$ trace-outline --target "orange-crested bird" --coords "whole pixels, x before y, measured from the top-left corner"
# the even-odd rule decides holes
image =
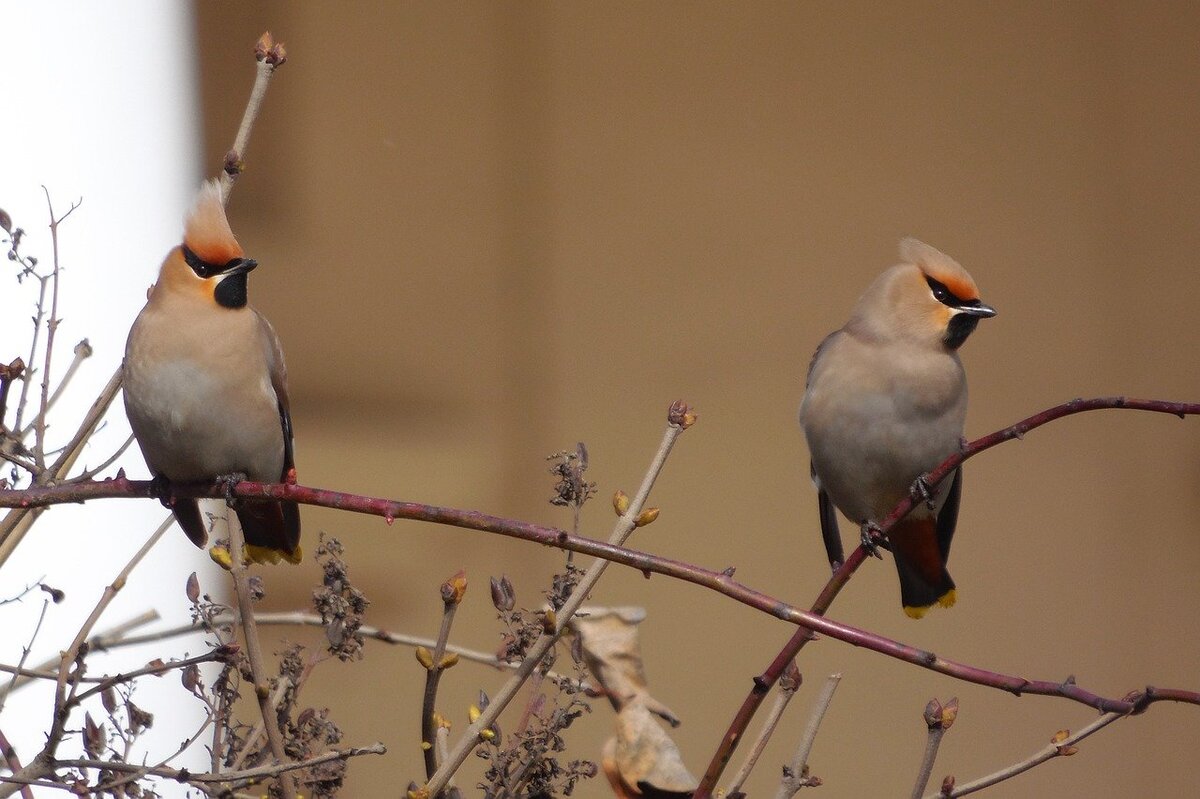
[[[883,272],[859,299],[847,324],[822,340],[809,366],[806,389],[799,416],[810,450],[812,475],[818,489],[821,528],[832,565],[843,560],[834,506],[862,528],[865,543],[873,523],[883,519],[909,492],[915,481],[961,447],[967,403],[967,381],[957,351],[981,320],[996,315],[995,309],[982,303],[974,280],[955,260],[928,245],[909,237],[900,243],[900,263]],[[946,566],[958,514],[962,480],[961,466],[938,487],[928,488],[933,495],[892,527],[888,535],[899,577],[902,605],[907,615],[920,619],[934,604],[948,607],[956,601],[956,590]]]
[[[227,221],[220,186],[216,180],[204,184],[186,221],[183,242],[168,253],[146,303],[129,332],[124,363],[124,398],[128,419],[146,461],[157,481],[188,482],[240,477],[263,482],[284,482],[295,465],[284,359],[277,335],[268,321],[247,303],[247,278],[258,262],[246,258]],[[235,507],[252,560],[300,562],[300,514],[295,502],[241,502]],[[164,500],[189,538],[199,547],[207,544],[207,531],[196,499],[176,497]]]

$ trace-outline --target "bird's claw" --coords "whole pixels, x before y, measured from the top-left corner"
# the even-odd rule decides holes
[[[216,481],[222,485],[227,506],[231,508],[235,507],[236,499],[233,494],[233,489],[241,482],[247,479],[246,473],[235,472],[229,474],[217,476]]]
[[[915,502],[923,502],[930,511],[935,510],[934,498],[934,494],[929,484],[924,475],[917,477],[910,489],[910,494]]]
[[[879,549],[884,539],[884,534],[881,528],[873,522],[868,521],[861,525],[861,544],[868,554],[878,559],[882,559]]]
[[[171,507],[174,503],[170,482],[166,476],[162,474],[157,474],[151,479],[149,490],[150,497],[157,499],[166,507]]]

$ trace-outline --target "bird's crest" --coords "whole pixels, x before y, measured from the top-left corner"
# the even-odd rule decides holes
[[[939,250],[912,237],[901,240],[899,247],[901,261],[915,265],[927,276],[941,283],[957,298],[965,301],[979,299],[979,291],[974,281],[961,265],[952,258]]]
[[[204,183],[186,220],[185,227],[184,244],[204,261],[215,264],[224,264],[233,259],[244,257],[244,252],[231,231],[224,208],[222,191],[219,182],[214,179]]]

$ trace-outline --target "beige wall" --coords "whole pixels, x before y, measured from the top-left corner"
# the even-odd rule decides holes
[[[551,507],[543,456],[585,440],[601,495],[585,515],[585,533],[606,535],[611,491],[635,486],[654,449],[668,402],[685,397],[702,415],[674,453],[653,499],[664,513],[633,545],[717,569],[736,564],[738,579],[798,604],[812,601],[826,574],[796,412],[809,354],[911,233],[961,259],[1000,312],[963,349],[973,394],[967,433],[974,437],[1073,396],[1117,393],[1198,400],[1197,353],[1200,6],[1188,3],[765,4],[198,4],[209,165],[220,163],[251,81],[244,49],[269,27],[292,54],[272,89],[231,212],[234,229],[261,264],[251,299],[272,318],[288,350],[303,482],[569,525],[568,515]],[[1171,418],[1113,411],[1066,420],[971,462],[951,568],[960,586],[959,606],[914,623],[900,613],[891,563],[868,563],[830,615],[969,663],[1047,680],[1067,677],[1112,696],[1147,684],[1200,688],[1200,538],[1200,425]],[[906,795],[924,743],[920,713],[928,698],[959,696],[963,707],[934,773],[967,780],[1034,752],[1059,728],[1081,728],[1095,713],[1059,699],[1013,699],[825,640],[801,656],[806,685],[749,788],[770,792],[824,674],[845,675],[811,760],[826,797]],[[786,626],[702,590],[616,568],[594,595],[597,603],[646,605],[644,650],[652,686],[685,720],[676,734],[687,763],[699,773],[751,681],[791,632]],[[549,550],[473,533],[307,510],[308,540],[324,529],[342,538],[378,625],[419,634],[437,631],[437,582],[464,566],[473,582],[454,639],[487,650],[499,640],[486,591],[487,575],[508,572],[530,606],[561,558]],[[1200,708],[1161,706],[1087,741],[1077,758],[1049,764],[991,793],[997,797],[1183,796],[1199,792],[1194,760]],[[386,741],[390,755],[354,765],[353,796],[392,796],[418,772],[419,668],[408,651],[374,647],[363,664],[320,668],[308,701],[334,706],[351,742]],[[494,672],[461,665],[444,680],[443,710],[462,725],[475,688],[500,684]],[[267,575],[275,604],[301,604],[318,577],[312,562]],[[575,756],[594,756],[612,722],[602,704],[570,731]]]

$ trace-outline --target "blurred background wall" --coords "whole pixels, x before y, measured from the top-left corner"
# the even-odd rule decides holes
[[[684,397],[701,413],[669,462],[652,501],[664,512],[632,545],[717,569],[736,564],[739,580],[798,604],[809,604],[826,578],[804,445],[795,418],[809,355],[910,234],[958,257],[999,312],[962,351],[973,391],[967,433],[973,438],[1073,396],[1115,394],[1200,399],[1196,330],[1200,139],[1200,6],[1189,3],[896,3],[380,4],[196,4],[206,170],[214,173],[231,141],[251,82],[250,44],[269,28],[292,55],[273,85],[230,211],[234,230],[263,267],[253,276],[252,301],[272,319],[287,349],[303,483],[486,511],[567,526],[570,514],[550,506],[545,456],[586,441],[600,495],[584,512],[584,533],[607,536],[612,490],[635,488],[655,448],[669,402]],[[972,461],[951,567],[961,589],[958,606],[913,623],[900,612],[892,564],[869,562],[834,606],[832,617],[974,664],[1043,680],[1068,677],[1110,696],[1152,684],[1197,688],[1200,676],[1199,426],[1170,417],[1109,411],[1062,421]],[[933,774],[967,780],[1033,753],[1059,728],[1079,729],[1096,714],[1064,700],[1000,695],[825,640],[802,653],[806,684],[748,787],[771,793],[825,674],[845,677],[810,760],[831,798],[907,794],[925,741],[921,712],[928,698],[958,696],[963,706]],[[652,689],[685,719],[675,736],[690,768],[700,774],[738,703],[792,629],[709,592],[614,567],[593,600],[647,607],[643,644]],[[321,529],[340,538],[378,626],[435,635],[440,581],[462,567],[472,581],[453,639],[488,650],[500,640],[486,588],[488,575],[510,574],[522,604],[534,606],[562,557],[553,551],[465,531],[306,510],[308,550]],[[995,797],[1195,796],[1197,707],[1158,706],[1087,741],[1075,758],[1046,765],[991,792]],[[321,666],[307,692],[311,705],[333,705],[350,742],[386,741],[390,755],[353,764],[352,796],[393,796],[419,772],[420,669],[409,651],[376,646],[361,664]],[[464,664],[443,679],[442,710],[464,728],[467,703],[502,677]],[[312,562],[268,572],[271,605],[301,607],[320,575]],[[596,757],[613,719],[604,702],[568,732],[574,757]],[[606,795],[599,779],[580,793]]]

